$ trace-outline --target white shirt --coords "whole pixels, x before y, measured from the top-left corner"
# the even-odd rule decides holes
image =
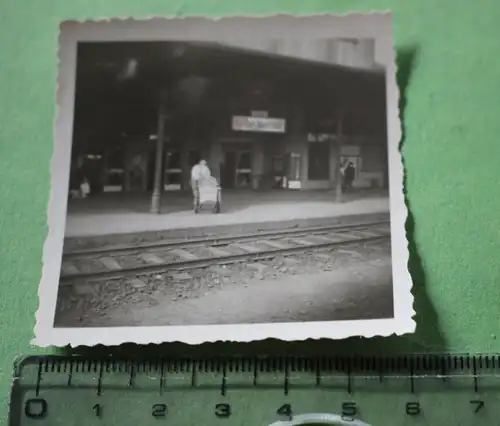
[[[192,167],[191,174],[191,180],[197,180],[206,179],[210,178],[211,174],[209,168],[205,165],[196,164],[196,165]]]

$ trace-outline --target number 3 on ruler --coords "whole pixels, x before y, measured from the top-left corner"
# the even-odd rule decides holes
[[[168,409],[166,404],[154,404],[152,408],[152,416],[155,418],[165,418],[167,414]]]
[[[225,403],[220,403],[215,405],[215,413],[216,417],[221,418],[226,418],[230,416],[231,414],[231,407],[229,404]]]

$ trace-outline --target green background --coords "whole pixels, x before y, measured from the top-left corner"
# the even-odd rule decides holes
[[[417,334],[408,337],[332,342],[311,342],[287,345],[272,341],[248,345],[209,345],[193,349],[180,345],[166,348],[175,352],[215,353],[282,352],[396,352],[449,351],[500,352],[498,307],[500,302],[500,169],[500,2],[496,0],[349,0],[287,0],[176,1],[162,0],[0,0],[0,343],[0,395],[2,406],[0,422],[4,424],[13,360],[23,354],[40,352],[28,344],[33,336],[34,316],[38,306],[37,288],[41,275],[43,243],[47,232],[46,211],[49,194],[49,170],[53,146],[52,131],[55,109],[58,25],[60,20],[112,17],[146,17],[156,15],[203,15],[216,16],[238,14],[254,15],[287,12],[301,14],[392,9],[394,14],[396,46],[398,51],[399,83],[404,96],[403,114],[405,138],[402,146],[406,171],[406,189],[411,215],[407,224],[411,252],[410,267],[413,278],[418,327]],[[147,349],[151,352],[165,351],[164,347]],[[126,353],[138,351],[136,347],[126,347]]]

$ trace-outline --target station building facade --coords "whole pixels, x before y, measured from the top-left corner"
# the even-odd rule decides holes
[[[168,191],[189,190],[190,170],[201,158],[206,159],[213,175],[221,182],[223,188],[262,189],[278,188],[295,190],[334,189],[339,181],[339,169],[349,160],[355,167],[354,188],[386,188],[388,179],[386,122],[371,126],[332,111],[330,115],[318,114],[314,107],[293,95],[294,87],[284,86],[261,97],[261,86],[250,84],[236,94],[222,85],[217,88],[218,106],[205,105],[205,111],[199,111],[197,116],[210,115],[210,125],[200,132],[185,130],[180,132],[170,131],[171,120],[165,124],[165,140],[161,163],[162,189]],[[153,189],[157,153],[157,133],[143,135],[124,135],[111,146],[94,156],[92,177],[95,187],[105,192],[145,192]],[[374,40],[326,40],[313,46],[278,40],[252,44],[232,40],[231,45],[251,52],[258,51],[284,57],[291,56],[307,61],[328,63],[333,66],[351,67],[355,71],[360,69],[380,73]],[[197,127],[195,115],[188,126]],[[87,160],[90,153],[83,153]]]
[[[334,189],[337,182],[337,169],[349,161],[355,166],[355,178],[353,186],[359,188],[386,188],[388,168],[386,142],[383,137],[357,136],[341,136],[341,144],[337,134],[308,132],[305,127],[287,130],[288,118],[262,117],[269,111],[249,111],[247,117],[242,115],[221,117],[220,128],[227,127],[219,135],[203,140],[198,139],[175,141],[167,140],[163,164],[163,190],[178,190],[189,189],[190,170],[201,159],[206,159],[213,176],[219,180],[223,188],[269,189],[273,188],[296,189]],[[152,189],[155,163],[155,134],[147,137],[124,138],[112,164],[102,164],[100,176],[104,192],[124,191],[129,192],[147,191]],[[233,130],[230,126],[235,123],[241,130]],[[274,131],[266,131],[270,127],[274,127]],[[260,130],[250,130],[260,126]]]

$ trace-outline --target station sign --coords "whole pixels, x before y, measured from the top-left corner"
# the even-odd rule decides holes
[[[258,117],[252,116],[232,116],[232,129],[235,131],[258,132],[277,133],[285,133],[286,129],[286,120],[281,118]]]
[[[333,141],[337,139],[337,135],[333,134],[323,133],[308,133],[307,136],[307,141],[310,142],[324,142]]]

